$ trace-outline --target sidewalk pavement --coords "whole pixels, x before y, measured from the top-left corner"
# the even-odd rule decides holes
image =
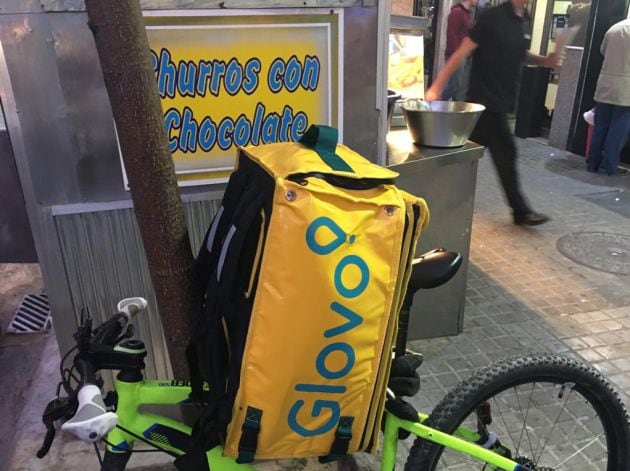
[[[528,140],[517,139],[521,156],[519,163],[523,188],[535,209],[552,217],[552,221],[536,228],[517,227],[512,224],[489,155],[482,159],[479,166],[463,333],[457,336],[415,341],[409,347],[424,354],[425,362],[421,368],[422,390],[411,402],[422,411],[430,411],[448,390],[478,367],[513,354],[531,352],[560,352],[587,361],[606,374],[620,392],[625,402],[630,405],[630,193],[630,176],[609,176],[586,173],[583,158]],[[43,430],[39,423],[41,411],[54,389],[58,356],[52,337],[45,345],[39,367],[35,362],[29,370],[35,372],[18,425],[12,428],[14,453],[1,460],[13,470],[66,469],[96,469],[96,460],[89,446],[64,437],[56,442],[49,456],[43,461],[32,458],[43,437]],[[322,469],[316,462],[292,460],[261,465],[263,470]],[[156,465],[165,459],[144,454],[134,458],[128,469],[175,469]],[[360,469],[379,469],[374,457],[362,454],[356,459]],[[411,442],[401,443],[401,466]],[[2,428],[0,442],[12,437]],[[611,273],[587,267],[584,263],[618,273]],[[5,361],[4,352],[0,352],[0,363]]]

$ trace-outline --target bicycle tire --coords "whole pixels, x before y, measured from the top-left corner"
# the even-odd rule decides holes
[[[612,388],[609,382],[595,369],[571,358],[552,354],[534,354],[505,359],[478,370],[448,393],[435,408],[425,423],[432,427],[451,434],[468,418],[479,420],[478,405],[511,389],[515,391],[524,384],[532,385],[532,392],[538,381],[558,385],[570,384],[573,391],[578,391],[580,400],[585,399],[593,408],[602,426],[608,460],[607,466],[603,461],[607,471],[630,471],[630,434],[628,422],[628,415],[618,395]],[[410,451],[405,467],[405,471],[432,471],[436,470],[444,450],[441,446],[417,437]],[[565,464],[560,470],[573,469]],[[510,427],[505,423],[508,435]],[[538,465],[543,469],[555,469]],[[523,430],[526,429],[527,413]],[[544,444],[541,453],[546,450]]]
[[[104,454],[103,462],[101,466],[101,471],[124,471],[129,460],[131,456],[131,452],[117,453],[110,452],[109,450],[106,450]]]

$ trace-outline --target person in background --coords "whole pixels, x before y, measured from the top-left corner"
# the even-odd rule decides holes
[[[468,36],[462,42],[425,94],[425,100],[430,101],[438,99],[446,82],[464,60],[473,54],[469,88],[467,95],[467,101],[483,104],[485,108],[471,136],[472,140],[488,147],[508,202],[512,210],[513,222],[518,225],[535,226],[547,222],[549,218],[532,210],[521,191],[517,167],[517,152],[516,145],[508,124],[507,114],[514,110],[523,63],[555,68],[558,64],[558,55],[554,53],[544,56],[528,53],[529,37],[525,27],[528,22],[525,9],[528,0],[510,0],[498,6],[490,8],[482,14]]]
[[[600,48],[604,60],[600,73],[594,98],[596,102],[595,113],[595,121],[589,153],[587,157],[587,171],[592,172],[602,171],[609,175],[620,175],[628,173],[626,169],[618,168],[621,152],[628,138],[630,131],[630,18],[614,24],[606,33]]]
[[[477,5],[477,0],[462,0],[461,3],[457,3],[452,7],[448,17],[447,30],[446,34],[447,38],[445,54],[445,60],[447,61],[457,49],[465,37],[467,37],[472,27],[471,8]],[[462,101],[466,98],[466,94],[470,72],[470,60],[466,59],[460,66],[451,76],[441,95],[442,100],[447,100]]]

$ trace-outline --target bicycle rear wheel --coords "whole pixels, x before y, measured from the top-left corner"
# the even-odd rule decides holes
[[[472,440],[535,470],[544,471],[570,471],[593,470],[616,471],[630,470],[630,436],[627,413],[617,394],[598,371],[573,359],[557,355],[538,354],[529,356],[510,358],[480,369],[453,389],[436,407],[425,423],[437,429],[462,437],[467,434],[456,430],[461,426],[473,432],[467,439]],[[470,457],[418,438],[412,447],[405,467],[406,471],[461,470],[491,470],[495,468]]]

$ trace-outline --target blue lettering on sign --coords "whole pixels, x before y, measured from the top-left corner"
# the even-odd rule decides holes
[[[320,73],[320,62],[317,56],[311,56],[307,55],[305,58],[304,72],[303,72],[301,85],[305,90],[309,90],[313,91],[317,89]]]
[[[294,54],[289,60],[286,66],[285,73],[285,86],[288,91],[293,92],[297,89],[300,84],[301,78],[301,67],[297,58]]]
[[[200,121],[196,120],[190,107],[185,107],[181,112],[175,108],[170,108],[164,115],[170,152],[180,151],[184,153],[195,152],[198,146],[206,152],[217,146],[224,151],[235,145],[245,146],[251,143],[255,145],[262,143],[297,141],[308,127],[308,119],[303,112],[294,113],[293,108],[287,105],[283,108],[282,115],[274,112],[266,114],[266,107],[261,103],[257,103],[252,121],[243,113],[235,119],[231,117],[224,117],[218,125],[210,116],[206,116]]]
[[[241,114],[237,119],[235,124],[234,135],[234,143],[238,146],[246,146],[250,138],[251,132],[251,128],[247,119],[245,115]]]
[[[224,61],[215,61],[212,73],[210,87],[210,91],[214,96],[218,96],[220,88],[221,82],[225,73],[226,69],[226,65]]]
[[[200,128],[199,140],[199,144],[202,150],[207,152],[211,150],[214,146],[216,141],[216,124],[209,118],[203,120]]]
[[[198,150],[205,152],[218,149],[225,151],[234,146],[258,145],[279,142],[298,142],[309,126],[309,120],[305,112],[286,105],[280,110],[268,111],[261,101],[255,104],[253,115],[241,114],[237,117],[227,116],[218,121],[213,120],[211,116],[195,114],[189,105],[181,109],[170,107],[164,114],[170,152],[194,153]],[[259,87],[262,62],[260,58],[250,57],[243,65],[237,57],[205,60],[177,60],[168,48],[163,48],[158,51],[150,50],[150,63],[156,79],[161,99],[181,97],[190,98],[203,97],[207,95],[218,96],[222,93],[233,96],[243,93],[251,96]],[[306,55],[301,58],[293,54],[288,60],[278,56],[272,60],[266,75],[267,84],[271,93],[285,92],[289,94],[302,90],[312,92],[318,88],[321,69],[319,58],[315,55]],[[330,247],[332,252],[337,248],[334,241]]]
[[[170,108],[165,114],[165,125],[167,130],[169,141],[169,150],[172,154],[178,147],[178,142],[177,138],[171,136],[171,129],[179,129],[181,119],[178,110],[174,108]]]
[[[230,148],[232,144],[232,137],[234,126],[234,124],[230,118],[224,118],[221,122],[219,126],[218,137],[218,144],[221,149],[226,150]]]
[[[315,91],[318,85],[321,68],[318,56],[312,56],[306,55],[303,63],[299,60],[297,56],[293,55],[286,61],[278,56],[271,64],[267,76],[267,83],[270,90],[274,93],[278,93],[284,89],[289,92],[293,92],[300,88],[310,91]]]
[[[257,58],[252,58],[246,63],[245,68],[245,78],[243,84],[243,91],[248,95],[250,95],[257,89],[259,81],[258,79],[258,75],[261,69],[261,61]]]
[[[288,414],[288,424],[291,429],[303,437],[312,437],[330,432],[338,422],[341,414],[341,408],[336,396],[347,392],[347,388],[342,384],[300,384],[295,385],[295,391],[307,394],[312,393],[332,395],[326,400],[318,399],[313,402],[312,418],[318,418],[325,413],[329,418],[324,424],[314,429],[310,429],[299,423],[298,416],[306,401],[300,398],[291,407]],[[370,272],[366,262],[359,255],[349,254],[340,259],[333,273],[333,283],[337,294],[346,299],[355,299],[365,292],[370,280]],[[353,346],[347,342],[339,341],[325,345],[318,354],[315,360],[315,368],[322,380],[327,381],[342,380],[350,374],[356,362],[356,355]],[[318,256],[327,256],[345,244],[353,244],[357,238],[353,235],[349,235],[330,217],[323,216],[314,220],[307,228],[305,235],[306,243],[309,249]],[[348,333],[363,323],[363,316],[337,301],[330,303],[331,312],[343,317],[346,322],[324,331],[323,336],[328,339]],[[344,270],[352,265],[359,270],[360,278],[356,286],[350,288],[344,284],[342,277]],[[340,368],[332,371],[325,362],[332,354],[344,356],[344,360]],[[321,231],[327,231],[326,237],[316,238]],[[320,241],[329,239],[332,234],[332,239],[325,243]]]
[[[243,71],[241,66],[237,60],[234,58],[228,62],[226,74],[226,78],[225,83],[226,91],[232,96],[236,95],[239,91],[241,87],[243,78]]]
[[[281,91],[283,84],[284,63],[281,58],[276,58],[272,63],[269,70],[267,83],[269,88],[273,93],[277,93]]]
[[[192,61],[185,62],[181,60],[179,66],[178,82],[177,86],[178,92],[181,96],[187,96],[194,97],[195,95],[196,66]]]

